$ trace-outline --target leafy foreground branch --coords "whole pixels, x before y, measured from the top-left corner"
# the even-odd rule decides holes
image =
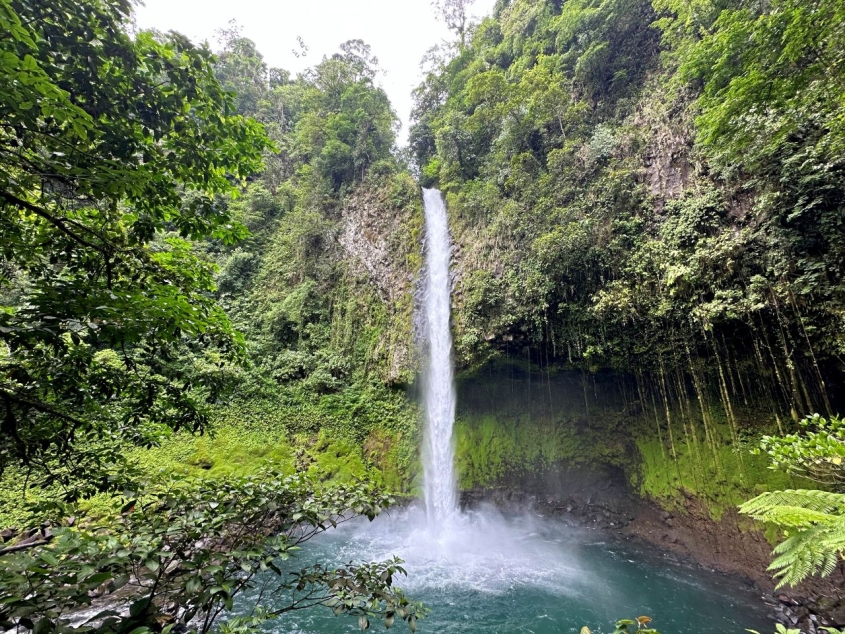
[[[392,582],[397,574],[406,574],[398,558],[379,563],[351,564],[335,569],[320,565],[292,571],[287,563],[305,542],[327,529],[361,515],[373,519],[393,501],[367,484],[322,488],[303,476],[283,477],[267,472],[224,483],[175,476],[150,486],[139,495],[127,496],[120,512],[80,526],[55,529],[52,542],[0,557],[0,627],[26,629],[38,634],[83,632],[92,634],[194,631],[203,634],[217,628],[224,632],[241,632],[290,611],[326,605],[337,615],[356,615],[362,628],[368,627],[371,619],[381,618],[387,627],[404,620],[413,632],[426,611],[421,604],[410,602]],[[235,597],[246,589],[260,589],[258,602],[251,615],[217,623],[234,605]],[[52,503],[51,508],[57,517],[70,517],[72,506]]]
[[[740,507],[741,512],[780,529],[785,538],[774,550],[776,557],[770,567],[779,581],[778,586],[795,585],[814,574],[830,575],[845,557],[845,494],[840,492],[845,481],[845,420],[838,417],[827,419],[814,415],[801,422],[803,432],[779,437],[764,437],[760,446],[771,458],[773,469],[781,469],[821,483],[837,490],[792,490],[767,492],[749,501]]]
[[[623,619],[616,622],[613,634],[661,634],[655,629],[651,628],[652,617],[646,616],[639,616],[634,619]],[[800,629],[796,629],[788,628],[778,622],[775,627],[775,634],[801,634]],[[820,627],[819,629],[828,632],[828,634],[843,634],[844,631],[829,627]],[[593,634],[589,627],[583,626],[580,631],[580,634]],[[757,630],[746,629],[751,634],[760,634]]]

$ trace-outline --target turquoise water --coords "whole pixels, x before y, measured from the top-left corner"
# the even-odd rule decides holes
[[[324,534],[310,544],[300,563],[307,566],[311,559],[337,563],[383,560],[394,554],[405,559],[408,575],[395,583],[432,610],[431,615],[419,623],[418,632],[443,633],[549,634],[576,633],[586,624],[595,632],[611,632],[616,619],[648,615],[661,634],[741,634],[748,628],[766,632],[775,629],[765,617],[765,608],[757,592],[737,580],[673,562],[655,550],[625,544],[604,533],[570,527],[560,522],[528,515],[504,516],[491,509],[460,515],[450,525],[429,529],[423,511],[408,508],[377,519],[374,523],[354,522]],[[273,634],[322,634],[359,631],[356,618],[334,617],[329,610],[321,609],[289,614],[266,625]],[[390,631],[409,631],[397,622]],[[383,625],[374,621],[370,630],[383,630]]]

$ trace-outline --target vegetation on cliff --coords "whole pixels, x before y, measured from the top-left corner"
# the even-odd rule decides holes
[[[740,410],[759,410],[781,418],[832,409],[830,383],[841,380],[843,265],[842,73],[841,2],[691,3],[621,0],[533,1],[499,1],[493,15],[479,23],[466,47],[444,52],[418,90],[411,144],[424,180],[447,191],[459,246],[456,325],[459,354],[464,362],[478,362],[507,349],[513,355],[527,345],[536,364],[561,364],[590,371],[607,367],[630,375],[644,390],[642,401],[694,409],[705,426],[710,403],[720,403],[736,436]]]
[[[395,156],[396,119],[384,91],[374,84],[379,68],[367,45],[357,40],[342,44],[340,52],[294,78],[280,69],[268,69],[255,45],[234,28],[221,32],[222,51],[214,68],[224,87],[239,94],[238,111],[263,123],[276,148],[265,156],[265,170],[251,179],[240,198],[227,202],[230,210],[250,231],[250,237],[233,247],[213,240],[200,246],[205,256],[219,265],[217,298],[246,340],[249,364],[231,401],[217,412],[219,422],[264,433],[268,444],[295,442],[309,452],[327,435],[347,445],[357,459],[381,471],[394,490],[410,491],[418,442],[416,408],[405,400],[402,387],[413,380],[413,278],[420,266],[421,211],[417,185]]]

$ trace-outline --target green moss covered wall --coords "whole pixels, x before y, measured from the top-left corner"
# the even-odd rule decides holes
[[[459,379],[459,406],[456,425],[456,448],[461,489],[505,487],[518,476],[579,467],[622,469],[632,492],[667,509],[679,510],[687,498],[694,497],[706,506],[714,519],[719,519],[727,508],[734,507],[760,491],[800,485],[784,474],[769,469],[765,457],[751,453],[761,432],[769,431],[752,412],[734,411],[736,428],[727,419],[725,413],[715,406],[707,411],[707,422],[692,409],[671,408],[668,413],[639,398],[640,394],[628,378],[613,374],[569,372],[550,373],[523,362],[492,363]]]

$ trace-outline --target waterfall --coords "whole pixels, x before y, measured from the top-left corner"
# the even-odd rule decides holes
[[[424,378],[424,399],[426,422],[423,457],[424,463],[424,491],[429,524],[437,527],[457,512],[457,485],[454,468],[454,448],[452,436],[456,401],[452,362],[452,340],[450,326],[451,279],[450,275],[451,241],[445,204],[440,192],[435,189],[427,189],[423,191],[426,231],[426,254],[427,258],[424,308],[428,356]]]

